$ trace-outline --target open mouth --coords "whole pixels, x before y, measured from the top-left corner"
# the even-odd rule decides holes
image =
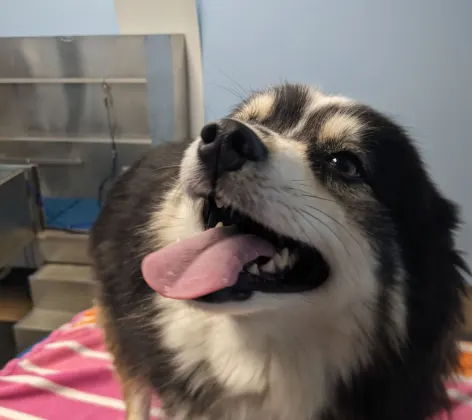
[[[323,284],[329,278],[329,266],[318,250],[294,239],[281,235],[257,222],[235,209],[219,205],[215,199],[212,197],[205,200],[202,217],[206,229],[222,226],[232,226],[237,233],[253,235],[259,237],[272,244],[278,252],[271,258],[260,257],[244,266],[238,277],[237,282],[231,286],[194,299],[198,301],[216,303],[220,302],[248,300],[254,292],[273,293],[299,293],[311,291]]]

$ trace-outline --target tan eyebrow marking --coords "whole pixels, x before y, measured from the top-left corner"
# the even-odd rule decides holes
[[[249,120],[251,119],[262,120],[268,117],[272,111],[274,107],[275,103],[275,97],[273,93],[269,92],[266,92],[256,96],[243,106],[241,110],[236,113],[235,117],[242,120]]]
[[[337,113],[330,117],[321,127],[317,135],[318,141],[322,142],[332,140],[342,140],[348,138],[351,140],[356,138],[359,134],[363,126],[362,122],[357,118],[351,115],[342,113]]]

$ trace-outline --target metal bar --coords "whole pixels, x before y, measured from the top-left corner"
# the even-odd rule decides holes
[[[48,166],[82,166],[84,162],[79,158],[52,158],[30,157],[18,157],[4,156],[0,156],[0,163],[18,163],[39,165]]]
[[[4,141],[35,142],[46,142],[51,143],[56,142],[79,143],[110,143],[110,139],[108,135],[102,134],[95,137],[63,137],[41,136],[22,137],[16,136],[12,136],[6,137],[0,135],[0,142]],[[117,138],[116,141],[117,144],[152,144],[152,138],[130,137],[124,138]],[[1,153],[0,158],[2,158]]]
[[[0,78],[0,84],[70,84],[101,84],[105,83],[110,84],[147,84],[147,78],[136,78],[130,77],[128,78]]]

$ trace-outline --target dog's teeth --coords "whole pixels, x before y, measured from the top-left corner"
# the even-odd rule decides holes
[[[257,275],[259,275],[260,274],[259,269],[255,263],[253,264],[247,268],[247,271],[252,274]]]
[[[270,260],[265,264],[260,267],[261,270],[268,273],[275,273],[276,271],[276,267],[274,261],[275,260]]]
[[[223,227],[224,226],[222,222],[221,221],[217,223],[215,227]]]
[[[284,249],[274,256],[273,259],[277,268],[282,270],[286,268],[289,264],[289,259],[290,255],[288,250],[289,249],[285,248]]]

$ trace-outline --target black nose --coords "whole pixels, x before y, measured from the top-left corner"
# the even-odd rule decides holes
[[[224,119],[216,123],[211,123],[204,126],[201,132],[201,141],[198,152],[200,159],[206,170],[210,171],[213,180],[216,181],[222,173],[239,170],[247,161],[260,162],[265,161],[268,156],[268,150],[256,133],[243,123],[230,119]]]

